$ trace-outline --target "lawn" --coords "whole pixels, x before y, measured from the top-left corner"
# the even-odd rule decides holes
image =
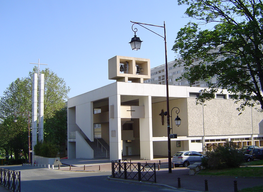
[[[198,174],[202,175],[206,175],[223,176],[227,176],[246,177],[263,177],[263,160],[257,160],[253,161],[244,163],[241,167],[237,168],[226,169],[218,170],[203,170]]]
[[[263,177],[263,167],[242,167],[238,168],[225,169],[219,170],[203,170],[198,174],[201,175],[205,175],[222,176],[228,176],[245,177]]]
[[[263,160],[255,160],[257,161],[253,161],[245,163],[241,167],[237,168],[226,169],[218,170],[203,170],[198,174],[200,175],[204,175],[223,176],[227,176],[246,177],[263,177]],[[250,191],[257,192],[262,192],[263,190],[263,185],[261,186],[257,186],[257,187],[240,190],[240,192],[252,192]]]

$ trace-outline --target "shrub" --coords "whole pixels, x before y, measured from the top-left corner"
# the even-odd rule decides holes
[[[52,143],[48,142],[39,142],[35,145],[34,149],[35,155],[37,155],[45,157],[56,157],[57,155],[59,150],[58,149],[56,145]]]
[[[213,151],[208,152],[206,153],[206,157],[202,159],[202,165],[206,168],[211,169],[215,169],[234,168],[239,167],[243,162],[244,161],[244,157],[242,153],[238,150],[236,148],[234,144],[232,143],[227,142],[224,146],[219,146]]]

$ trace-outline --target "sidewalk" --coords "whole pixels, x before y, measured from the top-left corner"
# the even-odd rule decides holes
[[[6,192],[10,190],[5,189],[1,184],[0,187],[0,192]]]
[[[161,160],[161,169],[156,171],[156,175],[157,185],[162,185],[166,186],[170,188],[176,189],[176,191],[205,191],[205,179],[207,182],[208,191],[213,192],[223,192],[234,191],[234,181],[236,181],[238,190],[245,188],[250,188],[256,186],[262,185],[263,181],[263,178],[256,177],[242,178],[231,177],[223,176],[214,176],[190,175],[187,173],[189,172],[188,168],[182,167],[177,167],[172,169],[172,173],[168,173],[167,159],[156,159],[151,161],[139,160],[130,160],[134,163],[137,162],[146,163],[144,162],[152,163],[156,163],[158,164]],[[75,159],[77,160],[61,160],[61,162],[71,166],[72,164],[71,171],[84,171],[84,166],[86,171],[94,171],[109,172],[111,175],[111,163],[107,160],[89,160],[79,159],[81,160]],[[69,167],[61,167],[61,170],[69,171]],[[180,180],[181,187],[182,188],[178,189],[178,177]],[[126,180],[129,182],[132,180]]]

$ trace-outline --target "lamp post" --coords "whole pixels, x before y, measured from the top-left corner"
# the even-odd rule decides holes
[[[162,38],[163,38],[164,42],[165,50],[165,60],[166,78],[166,95],[167,113],[167,126],[168,144],[168,159],[169,173],[172,173],[171,162],[171,151],[170,132],[170,125],[169,106],[169,95],[168,76],[168,71],[167,52],[166,33],[165,21],[163,25],[164,26],[150,24],[131,21],[129,22],[133,23],[132,28],[133,32],[134,32],[134,36],[131,40],[130,43],[132,50],[139,50],[141,46],[141,42],[142,42],[139,37],[136,36],[136,32],[139,30],[137,28],[133,28],[134,25],[136,24],[148,30]],[[164,35],[161,35],[157,33],[146,27],[147,26],[149,26],[163,28],[164,30]]]

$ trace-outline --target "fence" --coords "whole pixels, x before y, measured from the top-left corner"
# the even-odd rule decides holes
[[[155,182],[156,184],[156,167],[155,163],[133,163],[121,162],[120,160],[118,161],[112,162],[112,173],[111,177],[114,178],[126,179],[142,181]]]
[[[4,186],[5,188],[14,192],[21,192],[21,175],[20,171],[15,171],[2,168],[0,168],[0,184]]]

